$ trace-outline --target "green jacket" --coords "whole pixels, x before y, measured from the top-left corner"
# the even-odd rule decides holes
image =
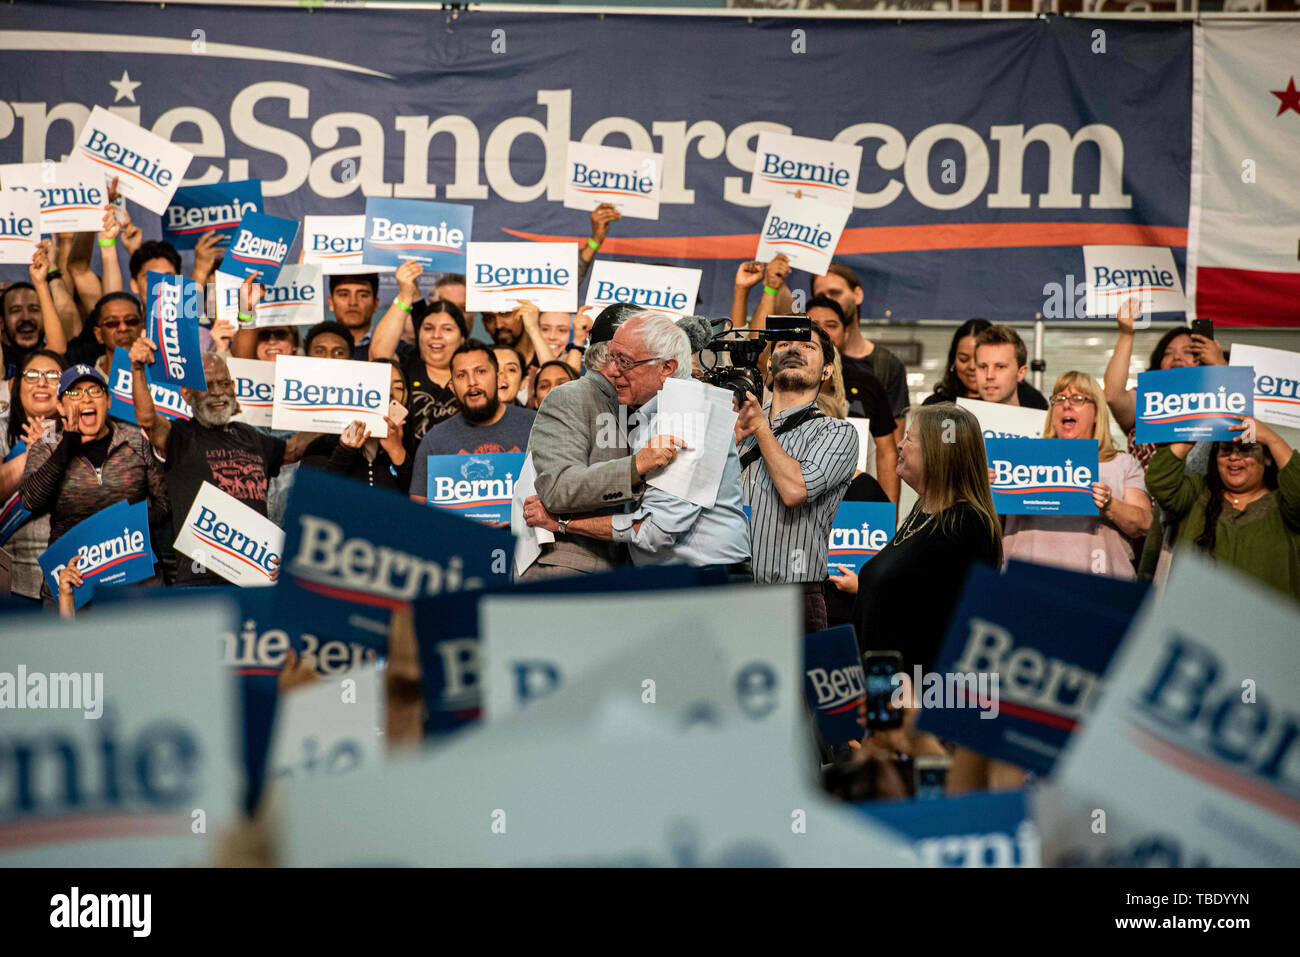
[[[1213,557],[1300,601],[1300,453],[1296,453],[1278,473],[1278,488],[1239,511],[1225,503],[1218,520]],[[1163,445],[1151,459],[1146,471],[1146,488],[1159,504],[1180,520],[1176,543],[1192,544],[1201,534],[1205,524],[1205,513],[1210,494],[1202,476],[1186,473],[1184,462]],[[1218,467],[1211,458],[1210,468]]]

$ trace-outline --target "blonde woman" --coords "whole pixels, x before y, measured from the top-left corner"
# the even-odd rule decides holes
[[[842,362],[839,350],[835,348],[833,371],[832,375],[824,382],[816,401],[819,409],[826,415],[840,419],[846,419],[848,415],[848,404],[844,386],[842,370]]]
[[[963,588],[971,564],[977,562],[996,567],[1002,562],[1001,528],[992,501],[981,429],[973,414],[948,402],[921,407],[914,413],[898,452],[897,475],[917,493],[917,504],[901,522],[891,542],[865,566],[850,590],[857,590],[854,619],[860,649],[899,649],[909,674],[915,664],[932,671],[950,617]]]
[[[1133,455],[1115,450],[1110,433],[1110,417],[1104,396],[1095,379],[1085,372],[1069,371],[1057,378],[1052,394],[1043,438],[1097,438],[1100,462],[1098,480],[1092,484],[1093,499],[1100,513],[1096,516],[1007,516],[1004,535],[1004,557],[1125,579],[1136,578],[1132,539],[1145,537],[1152,520],[1152,506],[1144,484],[1143,467]]]

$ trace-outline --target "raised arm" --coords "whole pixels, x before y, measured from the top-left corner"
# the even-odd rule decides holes
[[[66,340],[76,334],[80,329],[81,321],[77,307],[69,288],[70,280],[64,271],[72,234],[59,234],[57,246],[55,240],[47,238],[41,241],[51,268],[46,278],[55,310],[60,320]]]
[[[45,245],[38,245],[29,268],[29,275],[37,294],[42,316],[42,320],[46,349],[62,354],[67,352],[67,338],[51,293],[48,275],[51,265]]]
[[[154,362],[155,344],[142,334],[131,346],[129,354],[132,373],[132,399],[137,423],[149,438],[150,442],[159,453],[164,453],[172,424],[168,418],[157,414],[147,379],[146,367]]]
[[[98,235],[97,240],[101,255],[101,282],[103,294],[122,291],[123,283],[120,265],[117,255],[117,239],[122,227],[118,221],[115,207],[108,205],[105,209],[103,225]]]
[[[519,304],[518,308],[523,327],[534,347],[539,366],[556,359],[552,349],[541,334],[539,320],[540,312],[537,306],[529,300],[518,300]]]
[[[607,236],[611,224],[621,218],[621,214],[612,204],[604,203],[591,212],[591,238],[580,247],[578,267],[578,283],[580,287],[584,281],[597,251]]]
[[[90,262],[95,243],[96,235],[93,231],[74,234],[68,250],[65,271],[70,280],[76,295],[78,308],[78,320],[71,334],[73,336],[80,333],[84,319],[90,312],[103,294],[99,277],[91,269]]]
[[[752,289],[764,276],[764,265],[754,261],[742,262],[737,270],[733,288],[733,298],[729,317],[733,329],[742,329],[747,327],[749,323],[748,302]]]
[[[1126,432],[1134,426],[1136,415],[1136,392],[1127,388],[1127,384],[1135,333],[1134,321],[1141,316],[1142,305],[1140,297],[1131,297],[1117,310],[1118,339],[1104,373],[1104,393],[1107,404],[1119,427]]]
[[[418,301],[421,295],[417,281],[425,268],[416,261],[408,261],[401,264],[396,271],[395,275],[399,288],[398,296],[390,306],[372,332],[369,353],[371,360],[394,358],[404,327],[406,318],[410,315],[414,304]]]

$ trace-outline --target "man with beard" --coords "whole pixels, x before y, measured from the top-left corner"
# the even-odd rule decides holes
[[[773,397],[765,407],[750,393],[740,409],[736,429],[746,502],[750,507],[754,581],[762,583],[799,583],[803,585],[805,634],[828,627],[822,585],[827,578],[827,545],[835,514],[852,479],[858,455],[857,432],[848,422],[821,414],[816,407],[817,392],[834,370],[834,347],[825,332],[815,324],[811,341],[780,340],[773,344],[769,369],[773,378]]]
[[[44,249],[38,249],[29,268],[32,282],[14,282],[0,293],[0,315],[3,321],[0,351],[3,356],[3,379],[10,379],[26,356],[37,349],[44,347],[63,354],[67,349],[67,340],[52,298],[49,282],[58,276],[57,270],[53,270]]]
[[[416,453],[412,472],[411,499],[425,505],[428,482],[428,457],[432,455],[509,453],[526,451],[535,412],[515,405],[502,403],[499,396],[499,377],[497,355],[487,343],[470,339],[457,348],[451,358],[451,385],[461,409],[456,415],[432,427],[421,441]]]
[[[212,353],[202,355],[207,390],[180,389],[182,396],[193,410],[194,419],[173,421],[156,414],[144,368],[154,360],[155,344],[143,335],[131,346],[130,356],[133,375],[133,398],[137,422],[147,433],[153,447],[164,460],[168,496],[175,522],[183,523],[203,482],[208,482],[265,517],[268,481],[279,473],[281,466],[298,460],[317,433],[298,433],[286,441],[230,419],[239,410],[226,361]],[[177,568],[175,584],[191,585],[226,584],[224,579],[207,570],[199,561],[180,561]]]

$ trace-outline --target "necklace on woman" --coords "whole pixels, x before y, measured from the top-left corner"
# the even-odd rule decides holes
[[[919,525],[915,524],[915,517],[917,513],[921,511],[919,501],[902,525],[893,540],[892,544],[900,544],[925,527],[933,516],[928,514],[924,520]]]

